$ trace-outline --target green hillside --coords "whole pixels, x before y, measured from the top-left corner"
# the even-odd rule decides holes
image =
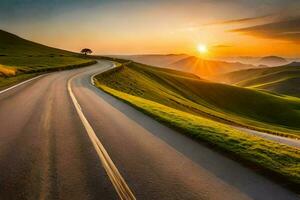
[[[300,82],[300,66],[293,66],[288,65],[284,66],[277,67],[256,69],[242,70],[234,72],[229,73],[222,76],[221,79],[229,83],[244,87],[248,87],[265,90],[281,94],[293,96],[300,97],[300,87],[298,87]]]
[[[91,64],[92,60],[87,59],[83,58],[78,54],[46,46],[23,39],[17,36],[7,32],[0,30],[0,88],[20,81],[33,76],[37,73],[48,71],[52,71],[62,69],[77,67],[84,65]]]
[[[216,120],[228,123],[235,123],[255,128],[259,127],[263,129],[294,134],[299,134],[300,126],[300,101],[286,99],[273,95],[249,89],[211,82],[200,79],[196,76],[188,73],[171,70],[152,67],[136,63],[133,63],[121,69],[116,73],[101,77],[101,82],[110,87],[132,95],[138,96],[183,111],[215,119]]]
[[[53,48],[43,45],[27,40],[24,39],[16,35],[0,30],[0,40],[1,44],[0,51],[1,56],[5,55],[10,56],[39,56],[37,55],[43,56],[52,54],[73,56],[76,54],[71,52],[70,52],[54,48]]]
[[[246,164],[255,165],[256,170],[262,169],[262,172],[267,172],[286,181],[294,188],[299,186],[300,182],[300,169],[298,165],[300,161],[300,155],[298,150],[294,148],[265,140],[261,138],[249,135],[235,129],[223,122],[227,119],[234,120],[239,123],[254,125],[272,129],[283,130],[285,127],[299,129],[300,110],[300,102],[295,101],[291,101],[257,91],[204,81],[191,74],[171,70],[156,68],[132,62],[128,62],[110,71],[101,74],[95,77],[96,86],[131,105],[161,122],[195,139],[206,143],[217,149],[222,150]],[[299,134],[299,131],[290,131],[294,134]]]

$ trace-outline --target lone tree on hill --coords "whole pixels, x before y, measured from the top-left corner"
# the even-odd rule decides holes
[[[85,48],[81,50],[81,54],[82,53],[85,55],[93,53],[92,52],[92,50],[87,48]]]

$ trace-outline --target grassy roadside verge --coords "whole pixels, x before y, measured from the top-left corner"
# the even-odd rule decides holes
[[[97,63],[97,61],[93,60],[85,60],[81,59],[80,62],[68,64],[64,63],[62,63],[62,65],[51,67],[36,68],[28,70],[21,70],[14,75],[10,76],[1,75],[1,72],[0,75],[0,90],[4,89],[16,84],[34,77],[41,74],[51,72],[64,70],[68,70],[87,66]]]
[[[43,73],[64,70],[82,67],[90,65],[96,63],[95,59],[93,58],[76,53],[47,46],[31,41],[22,38],[18,36],[8,32],[1,30],[0,31],[0,89],[3,89],[35,76]]]
[[[230,126],[196,115],[172,108],[165,105],[117,90],[102,82],[101,77],[96,76],[96,86],[106,92],[129,104],[148,115],[172,128],[181,132],[222,152],[224,152],[231,157],[239,160],[244,164],[253,168],[260,173],[269,175],[283,184],[295,190],[300,187],[300,153],[298,149],[279,144],[257,137],[249,135],[237,130],[233,130]],[[122,68],[120,67],[114,70],[115,73]],[[101,74],[106,76],[109,74]]]

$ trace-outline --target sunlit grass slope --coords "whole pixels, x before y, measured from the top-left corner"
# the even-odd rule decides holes
[[[48,71],[52,71],[62,69],[77,67],[88,64],[92,62],[92,60],[83,58],[78,54],[54,48],[46,46],[23,39],[17,36],[7,32],[0,30],[0,88],[13,83],[27,78],[34,75],[32,74]]]
[[[249,89],[215,83],[199,79],[197,76],[188,73],[165,69],[151,67],[132,62],[128,66],[122,67],[116,73],[111,73],[108,75],[98,75],[102,83],[114,89],[136,96],[160,103],[169,107],[194,114],[201,115],[230,123],[232,122],[255,128],[267,129],[273,132],[281,132],[299,135],[300,123],[300,102],[296,100],[290,100],[269,94]]]
[[[197,107],[192,100],[187,100],[186,97],[188,90],[187,85],[182,85],[182,78],[186,81],[202,81],[192,75],[174,71],[163,70],[146,67],[132,62],[129,67],[123,66],[109,72],[96,76],[96,85],[103,90],[132,105],[143,112],[164,123],[198,140],[206,142],[216,148],[227,152],[244,162],[253,165],[258,166],[265,172],[271,172],[284,179],[291,184],[292,188],[300,185],[300,168],[299,164],[300,158],[300,152],[294,148],[272,142],[253,136],[251,136],[240,131],[233,129],[228,125],[203,117],[197,114],[201,106]],[[191,98],[197,98],[196,94]]]
[[[227,79],[227,81],[236,85],[244,87],[249,87],[266,90],[282,94],[293,96],[300,97],[300,66],[282,66],[278,67],[267,68],[257,69],[242,70],[233,72],[223,75],[222,79]]]

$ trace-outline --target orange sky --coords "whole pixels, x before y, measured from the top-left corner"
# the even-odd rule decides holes
[[[75,5],[57,3],[53,5],[36,4],[28,6],[29,11],[25,14],[27,4],[17,10],[19,5],[5,5],[14,11],[12,16],[6,20],[0,17],[1,28],[32,40],[53,46],[78,52],[81,48],[89,47],[97,54],[138,54],[161,53],[177,53],[198,54],[197,47],[199,43],[207,45],[208,51],[206,57],[256,56],[277,55],[291,57],[300,57],[300,18],[295,11],[300,7],[300,2],[294,1],[266,0],[264,4],[256,0],[247,2],[231,0],[221,1],[214,0],[183,2],[185,1],[154,1],[150,3],[146,1],[115,1],[90,4],[86,4],[79,1]],[[17,14],[22,11],[21,16]]]

